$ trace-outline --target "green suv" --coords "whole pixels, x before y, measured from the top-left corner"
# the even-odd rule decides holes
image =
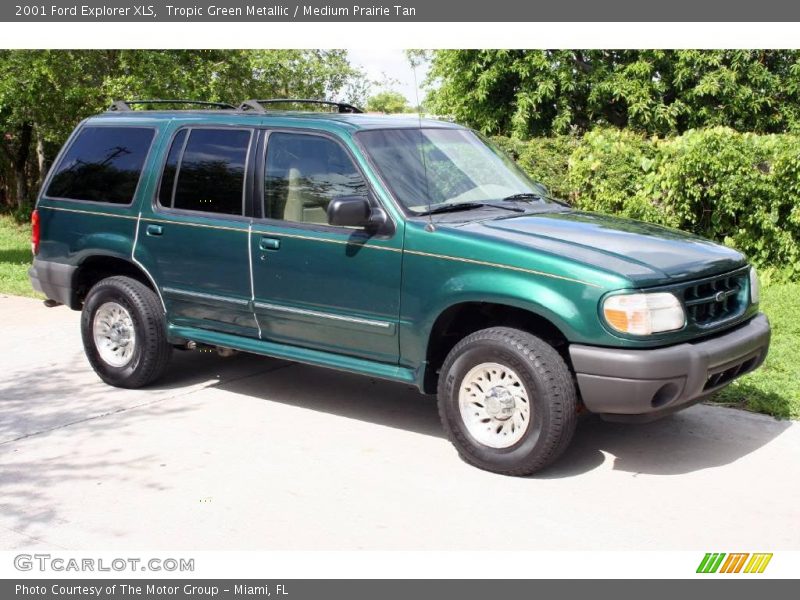
[[[577,211],[553,198],[478,134],[456,124],[413,118],[368,115],[347,104],[325,103],[326,113],[281,109],[277,101],[250,101],[239,106],[200,104],[197,110],[133,110],[131,102],[116,102],[108,112],[85,120],[75,130],[46,178],[33,218],[33,286],[55,304],[82,311],[82,338],[88,360],[101,379],[114,386],[136,388],[153,382],[165,371],[172,348],[238,350],[414,384],[423,394],[436,394],[444,430],[467,463],[508,475],[528,475],[552,463],[568,446],[581,410],[612,419],[651,420],[698,402],[763,363],[771,339],[768,319],[759,312],[757,275],[739,252],[688,234],[634,221]],[[290,101],[293,108],[312,101]]]

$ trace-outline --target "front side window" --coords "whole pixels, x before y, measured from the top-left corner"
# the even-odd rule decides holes
[[[398,201],[412,212],[421,213],[439,205],[474,202],[478,203],[496,201],[519,194],[530,194],[544,203],[545,190],[526,176],[510,159],[468,129],[430,128],[368,130],[357,133],[359,140]]]
[[[118,204],[130,204],[136,191],[144,163],[154,136],[154,130],[149,128],[87,126],[82,128],[60,162],[48,186],[46,193],[49,197]]]
[[[245,174],[246,165],[251,136],[251,130],[193,128],[187,131],[183,130],[176,135],[166,161],[159,191],[159,203],[163,206],[177,209],[236,215],[243,215]]]
[[[328,138],[314,135],[277,132],[270,134],[268,139],[264,183],[264,215],[268,218],[302,223],[327,224],[327,207],[331,200],[338,197],[367,197],[367,184],[350,157],[340,144]]]

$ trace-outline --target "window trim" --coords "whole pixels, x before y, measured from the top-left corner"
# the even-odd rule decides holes
[[[108,123],[93,123],[87,120],[82,123],[75,129],[62,148],[50,169],[40,192],[40,199],[50,200],[60,202],[72,202],[94,206],[130,208],[136,203],[142,187],[142,183],[147,173],[148,164],[153,156],[159,131],[158,127],[151,125]],[[150,130],[152,134],[148,148],[143,160],[136,186],[129,203],[118,203],[103,201],[70,198],[58,196],[51,196],[47,194],[52,181],[67,155],[83,131],[88,128],[102,128],[130,129],[139,129]]]
[[[397,228],[394,217],[391,212],[387,210],[369,179],[350,148],[336,135],[327,131],[313,128],[277,127],[266,126],[261,128],[263,140],[261,146],[255,181],[257,189],[253,199],[253,208],[259,207],[259,217],[253,217],[254,223],[331,233],[363,233],[365,238],[377,237],[381,239],[393,238]],[[273,133],[285,133],[321,137],[330,140],[342,148],[351,161],[354,167],[364,180],[367,190],[367,198],[370,205],[384,211],[387,217],[387,222],[383,229],[373,234],[366,232],[361,228],[356,228],[332,225],[325,223],[309,223],[283,220],[266,217],[265,196],[264,192],[266,161],[269,144],[269,139]]]
[[[257,128],[244,125],[204,124],[188,124],[177,127],[171,134],[167,145],[162,153],[158,174],[158,179],[153,191],[151,206],[154,213],[173,215],[181,215],[217,219],[227,219],[248,221],[250,217],[247,213],[247,204],[248,198],[251,194],[252,183],[249,175],[255,146],[254,141],[258,132]],[[238,214],[234,214],[170,207],[160,203],[160,193],[162,181],[169,154],[175,139],[181,131],[187,131],[178,159],[172,193],[170,199],[173,204],[180,171],[187,145],[193,129],[247,131],[250,135],[246,151],[242,189],[242,211]]]

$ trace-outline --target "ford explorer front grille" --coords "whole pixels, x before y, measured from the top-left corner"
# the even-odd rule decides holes
[[[748,282],[746,271],[721,276],[689,284],[683,289],[683,299],[688,321],[700,327],[709,328],[741,315],[747,307],[747,300],[749,292],[747,288]]]

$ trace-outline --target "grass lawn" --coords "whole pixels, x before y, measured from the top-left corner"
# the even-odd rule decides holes
[[[32,297],[42,297],[32,289],[27,275],[27,271],[31,264],[32,255],[30,241],[31,237],[29,224],[17,224],[11,215],[0,214],[0,293]]]
[[[800,418],[800,283],[772,284],[762,290],[762,309],[770,318],[773,329],[772,344],[766,363],[757,371],[738,380],[714,397],[715,402],[783,418]],[[0,293],[34,297],[41,297],[32,290],[26,274],[31,261],[30,238],[30,225],[19,225],[9,215],[0,215]]]
[[[768,315],[772,326],[772,338],[769,354],[764,365],[756,371],[737,380],[714,397],[714,401],[725,404],[784,418],[800,418],[800,331],[800,282],[781,284],[771,284],[762,289],[761,310]]]

